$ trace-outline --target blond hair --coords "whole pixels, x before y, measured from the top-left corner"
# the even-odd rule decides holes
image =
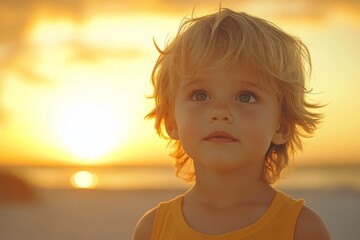
[[[311,137],[322,117],[319,113],[311,111],[322,106],[308,102],[305,96],[308,92],[305,82],[307,72],[310,76],[312,66],[308,49],[301,40],[286,33],[270,22],[241,12],[237,12],[221,7],[218,12],[202,17],[192,17],[184,19],[175,38],[167,44],[163,51],[155,44],[160,54],[154,67],[151,78],[154,89],[153,96],[156,106],[146,117],[150,119],[155,117],[155,127],[159,135],[169,140],[169,146],[173,149],[171,154],[175,159],[175,167],[177,171],[177,175],[183,177],[187,181],[195,180],[192,160],[185,152],[179,140],[170,139],[167,135],[164,127],[168,119],[173,118],[174,102],[179,82],[184,76],[194,75],[209,64],[209,60],[216,53],[223,53],[212,65],[223,66],[231,66],[240,62],[244,63],[264,76],[275,90],[281,107],[281,115],[290,127],[291,136],[289,141],[281,145],[270,144],[265,159],[262,178],[269,183],[273,183],[281,177],[281,172],[288,166],[290,157],[294,155],[298,150],[302,150],[302,142],[301,137]]]

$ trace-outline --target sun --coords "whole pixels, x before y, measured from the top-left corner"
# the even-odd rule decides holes
[[[79,171],[75,173],[74,173],[71,178],[71,183],[73,187],[78,188],[85,188],[87,189],[96,187],[97,183],[97,177],[93,174],[87,171]]]
[[[109,103],[99,101],[95,99],[84,99],[80,101],[69,102],[59,110],[56,129],[59,140],[67,149],[75,155],[88,162],[97,160],[108,153],[112,150],[115,149],[117,144],[125,134],[127,124],[121,118],[119,115],[118,110]]]

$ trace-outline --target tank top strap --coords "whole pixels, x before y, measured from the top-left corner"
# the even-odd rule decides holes
[[[176,230],[174,229],[170,229],[168,228],[173,228],[177,227],[172,223],[169,223],[174,219],[174,215],[177,211],[176,212],[177,207],[181,212],[181,207],[183,195],[180,195],[175,198],[168,201],[159,203],[156,211],[155,220],[153,225],[152,234],[152,240],[158,240],[160,235],[162,235],[164,231],[166,232]],[[163,228],[166,227],[166,229]]]
[[[278,195],[282,202],[280,210],[278,213],[276,217],[276,221],[273,222],[272,227],[274,229],[278,229],[281,234],[281,236],[284,236],[284,239],[293,239],[294,234],[299,214],[301,210],[304,205],[304,201],[303,199],[299,199],[297,200],[285,194],[280,191],[278,191]]]

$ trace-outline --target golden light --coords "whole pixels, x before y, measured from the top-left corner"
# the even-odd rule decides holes
[[[71,178],[71,183],[73,187],[78,188],[94,188],[97,184],[97,177],[93,174],[87,171],[79,171],[75,173],[74,173]]]
[[[110,151],[116,143],[119,130],[119,122],[115,122],[117,118],[114,115],[114,110],[107,107],[97,102],[86,101],[75,103],[62,110],[59,117],[57,131],[62,143],[75,154],[86,159],[94,159],[100,157]]]
[[[145,145],[157,138],[153,133],[152,127],[143,126],[143,117],[148,111],[144,104],[148,103],[145,97],[149,92],[147,82],[153,65],[152,52],[148,49],[153,49],[151,38],[152,33],[151,24],[145,26],[142,20],[132,21],[130,34],[128,25],[124,23],[128,16],[116,17],[98,16],[88,19],[80,24],[67,19],[45,19],[39,18],[29,33],[28,41],[35,51],[29,51],[24,62],[37,74],[47,80],[46,84],[39,86],[34,86],[20,80],[11,82],[20,82],[19,86],[13,86],[14,91],[7,95],[7,103],[16,114],[16,119],[20,125],[13,127],[14,136],[21,136],[29,150],[23,151],[33,153],[32,159],[40,159],[38,155],[53,162],[57,161],[74,164],[95,165],[134,161],[142,158],[143,151],[138,151],[139,144]],[[162,22],[163,18],[157,17],[151,17],[151,21]],[[147,149],[151,154],[153,147],[142,146],[142,149]],[[150,35],[148,39],[141,37],[146,33]],[[113,31],[114,25],[118,26],[119,31]],[[11,148],[3,147],[0,152],[5,151]],[[12,151],[12,156],[22,151]],[[13,141],[19,143],[18,138]]]
[[[77,162],[91,164],[103,162],[106,157],[114,151],[120,148],[125,143],[125,139],[128,137],[131,125],[131,115],[133,104],[128,104],[132,97],[128,95],[129,90],[120,87],[113,83],[113,79],[109,77],[101,71],[93,70],[89,67],[85,67],[73,66],[69,71],[64,73],[64,79],[56,94],[53,94],[54,102],[52,110],[52,125],[58,144],[66,151],[74,156]],[[99,78],[104,80],[99,82]]]
[[[131,115],[141,107],[136,107],[137,100],[144,96],[133,95],[134,81],[130,81],[137,77],[132,74],[131,61],[127,60],[122,62],[120,57],[127,57],[127,55],[118,56],[114,59],[106,54],[102,55],[108,51],[109,43],[102,38],[98,39],[90,36],[81,41],[81,46],[92,46],[93,51],[81,48],[76,45],[65,43],[71,42],[74,35],[88,32],[87,27],[90,23],[83,25],[81,31],[77,26],[65,21],[49,22],[43,21],[34,31],[32,41],[42,43],[41,48],[41,54],[42,64],[38,64],[41,72],[47,72],[51,70],[52,76],[61,76],[51,97],[55,103],[52,108],[52,127],[57,143],[66,153],[73,156],[72,161],[88,164],[103,163],[115,151],[123,145],[132,127],[131,119],[136,119]],[[52,27],[64,33],[68,37],[44,37]],[[81,55],[90,52],[91,57]],[[45,46],[49,46],[48,52]]]

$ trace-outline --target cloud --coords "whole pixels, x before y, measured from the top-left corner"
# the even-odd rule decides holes
[[[291,1],[285,0],[223,0],[221,3],[222,7],[230,8],[239,11],[243,11],[263,16],[268,16],[293,20],[304,20],[317,21],[321,22],[326,21],[334,15],[342,15],[345,17],[360,20],[360,1],[356,0],[320,0],[316,1],[310,0],[295,0]],[[153,0],[155,12],[171,10],[181,12],[186,11],[190,11],[194,8],[200,10],[204,8],[215,10],[219,5],[220,1],[205,1],[177,0]]]

